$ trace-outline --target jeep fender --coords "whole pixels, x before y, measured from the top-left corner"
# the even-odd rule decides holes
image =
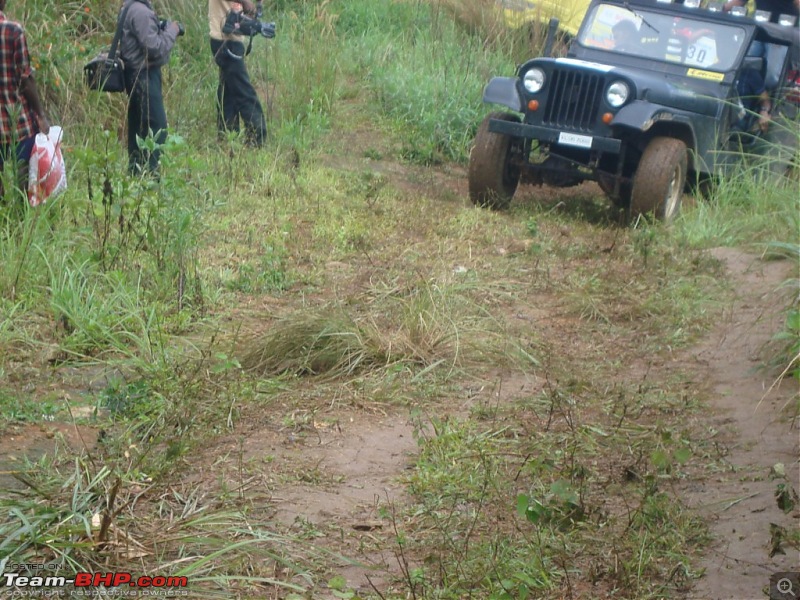
[[[659,105],[643,101],[635,101],[619,110],[610,124],[613,127],[628,128],[644,134],[649,134],[648,137],[658,135],[666,135],[680,139],[685,142],[688,148],[697,150],[697,141],[694,123],[689,117]]]
[[[662,106],[643,101],[635,101],[624,107],[616,114],[611,123],[611,126],[618,126],[632,128],[642,132],[647,132],[657,123],[665,121],[672,123],[679,123],[692,129],[691,121],[686,117],[671,111]]]
[[[518,79],[515,77],[493,77],[484,89],[483,98],[484,103],[498,104],[509,108],[517,112],[523,112],[522,102],[517,89],[517,83]]]

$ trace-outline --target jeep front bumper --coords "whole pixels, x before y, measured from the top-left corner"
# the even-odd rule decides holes
[[[553,128],[495,119],[491,119],[489,123],[489,132],[504,134],[512,137],[529,139],[561,146],[614,154],[619,154],[621,149],[622,141],[614,138],[581,134],[563,131]]]

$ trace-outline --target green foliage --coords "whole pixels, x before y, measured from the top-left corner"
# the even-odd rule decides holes
[[[425,28],[430,25],[430,14],[428,9],[420,3],[395,2],[379,3],[368,0],[339,0],[331,3],[331,10],[336,16],[334,23],[337,33],[344,38],[355,38],[378,34],[391,37],[408,34]]]
[[[485,80],[477,75],[485,70],[464,62],[464,56],[483,58],[483,52],[476,41],[469,49],[458,49],[450,42],[423,34],[411,45],[412,53],[401,58],[388,52],[372,72],[370,84],[384,111],[395,119],[399,128],[406,132],[406,140],[402,153],[406,159],[423,164],[436,164],[446,160],[465,160],[476,126],[484,111],[478,101]],[[452,39],[455,35],[451,29],[442,34]],[[396,40],[397,44],[409,44],[404,40]],[[439,82],[436,86],[430,82]]]
[[[50,306],[56,320],[62,323],[65,335],[61,342],[62,347],[70,354],[77,356],[89,356],[111,349],[124,352],[130,347],[138,347],[144,352],[147,348],[150,328],[154,326],[155,312],[152,308],[146,308],[143,314],[142,297],[131,292],[124,274],[118,271],[102,274],[95,271],[90,263],[86,262],[80,265],[74,265],[69,257],[62,257],[62,263],[51,268]]]
[[[261,255],[256,265],[245,262],[240,263],[237,267],[235,273],[226,274],[223,280],[225,287],[230,290],[251,294],[256,293],[275,293],[287,290],[293,282],[289,273],[287,273],[286,259],[285,254],[266,244],[262,249]]]
[[[271,93],[268,97],[267,110],[278,118],[278,136],[296,147],[304,147],[311,143],[319,133],[329,127],[339,95],[340,76],[337,58],[340,43],[335,34],[334,28],[335,16],[328,12],[328,8],[323,3],[315,13],[302,13],[282,23],[274,44],[265,49],[266,55],[260,66],[269,70],[264,74],[275,83],[267,83],[268,89],[274,89],[280,101],[275,105],[275,111],[271,110]]]
[[[113,383],[102,392],[100,398],[102,405],[110,409],[113,415],[123,416],[127,418],[156,417],[163,408],[163,399],[156,397],[147,382],[143,380],[139,380],[127,384],[121,383]]]
[[[795,306],[789,309],[785,321],[784,330],[776,336],[776,340],[787,342],[781,353],[784,359],[784,363],[788,372],[796,379],[800,379],[800,309]]]
[[[556,522],[566,525],[583,518],[584,509],[581,504],[581,499],[568,481],[560,479],[553,482],[550,486],[549,492],[541,499],[533,498],[523,494],[517,497],[517,509],[518,513],[534,524]]]
[[[665,482],[681,476],[681,468],[694,454],[678,427],[687,412],[648,395],[637,382],[631,382],[628,391],[604,389],[574,379],[550,390],[544,397],[529,400],[538,418],[528,419],[520,411],[500,408],[483,423],[431,417],[417,426],[421,448],[415,473],[410,476],[410,488],[417,502],[411,511],[415,519],[423,519],[418,549],[436,547],[439,561],[426,570],[421,597],[458,598],[479,588],[484,597],[497,599],[554,597],[580,574],[581,580],[618,589],[624,598],[660,598],[681,587],[681,582],[664,583],[663,574],[672,573],[681,580],[692,576],[685,550],[702,542],[704,529],[695,518],[684,510],[675,495],[667,492]],[[607,393],[615,402],[631,393],[631,402],[621,414],[611,411],[605,419],[596,412],[598,396]],[[631,463],[624,482],[605,472],[603,456]],[[663,416],[660,424],[644,426],[640,417],[649,406],[659,407]],[[602,543],[598,543],[597,531],[602,531]]]
[[[495,530],[480,541],[471,538],[477,535],[476,524],[487,518],[501,518],[496,510],[502,513],[508,499],[508,482],[504,476],[504,457],[515,444],[500,431],[480,431],[473,423],[433,418],[429,424],[420,423],[417,432],[421,447],[416,469],[410,480],[410,489],[419,502],[415,514],[424,519],[431,533],[427,540],[417,539],[417,545],[443,544],[442,552],[450,558],[417,574],[414,586],[442,598],[457,598],[468,590],[475,591],[478,585],[486,597],[501,599],[523,597],[534,590],[547,590],[557,577],[550,562],[542,557],[542,552],[515,535],[511,539],[507,530]]]
[[[6,267],[0,273],[0,297],[7,298],[12,304],[19,297],[26,297],[30,289],[42,286],[45,282],[44,276],[46,272],[40,254],[37,250],[37,242],[48,237],[50,232],[49,214],[54,210],[47,205],[40,210],[31,210],[23,199],[17,198],[13,203],[0,205],[0,259]]]
[[[751,167],[737,171],[718,181],[708,196],[698,200],[694,208],[683,210],[681,217],[675,225],[680,236],[690,245],[702,248],[710,248],[720,246],[743,246],[766,243],[777,240],[793,240],[800,228],[800,197],[796,179],[797,175],[760,178],[757,169]]]
[[[478,101],[489,74],[509,69],[509,60],[503,53],[486,49],[477,37],[465,38],[449,20],[432,18],[428,3],[368,3],[361,1],[339,15],[336,28],[346,30],[361,25],[359,32],[343,50],[347,65],[346,70],[365,77],[370,90],[382,111],[392,119],[402,141],[401,155],[410,161],[422,164],[435,164],[447,160],[465,160],[476,126],[485,110]]]
[[[35,400],[28,398],[20,397],[12,392],[0,388],[0,420],[4,424],[0,426],[0,431],[8,425],[14,423],[33,423],[52,420],[57,412],[57,407],[51,400]]]

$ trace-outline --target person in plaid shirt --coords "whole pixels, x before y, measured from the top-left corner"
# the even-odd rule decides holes
[[[6,0],[0,0],[0,170],[9,156],[14,156],[20,164],[20,170],[18,174],[23,185],[36,134],[40,132],[47,134],[50,127],[48,119],[42,105],[34,78],[23,27],[19,23],[9,20],[4,13],[7,4]]]

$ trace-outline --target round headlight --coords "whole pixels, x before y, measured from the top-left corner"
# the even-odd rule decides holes
[[[523,84],[525,88],[529,93],[534,94],[541,90],[545,81],[545,74],[542,69],[534,67],[526,72],[523,77]]]
[[[617,108],[623,105],[628,99],[630,92],[628,85],[622,81],[616,81],[610,85],[606,93],[606,100],[610,106]]]

